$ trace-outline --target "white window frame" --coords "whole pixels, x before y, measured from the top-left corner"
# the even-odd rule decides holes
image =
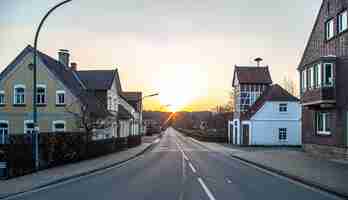
[[[28,128],[27,129],[27,124],[31,123],[34,124],[33,120],[24,120],[24,134],[27,134]],[[32,131],[34,131],[35,127],[33,127]]]
[[[307,89],[307,70],[306,69],[302,71],[301,75],[302,77],[301,76],[302,80],[302,91],[306,91]]]
[[[15,105],[25,105],[26,101],[25,102],[26,96],[26,86],[22,84],[16,84],[14,87],[14,92],[13,101]],[[18,103],[16,100],[17,94],[16,89],[17,89],[20,88],[24,89],[23,96],[23,102]]]
[[[288,129],[286,128],[279,128],[278,131],[278,139],[280,142],[284,142],[288,141]],[[284,138],[280,136],[285,134],[285,139],[282,139]]]
[[[323,85],[326,87],[332,87],[334,85],[333,80],[333,64],[331,63],[324,63],[323,68],[324,72],[324,76]],[[326,71],[326,66],[329,65],[331,69],[331,77],[330,82],[328,85],[326,82],[327,77],[325,76],[327,76]]]
[[[11,134],[10,133],[10,130],[9,121],[7,120],[0,120],[0,124],[7,124],[7,135]],[[0,141],[0,144],[5,144],[6,140],[4,136],[4,133],[2,136],[2,141]],[[2,129],[1,127],[0,129]]]
[[[40,88],[44,88],[44,95],[43,93],[44,97],[44,102],[39,102],[38,100],[38,96],[43,94],[39,94],[38,91],[36,93],[36,100],[38,105],[45,105],[47,101],[47,88],[45,84],[37,84],[37,90],[39,89]]]
[[[322,66],[320,63],[316,65],[317,69],[316,71],[317,73],[317,87],[321,87],[322,85]]]
[[[330,113],[326,112],[317,112],[315,117],[316,131],[318,135],[331,135],[331,131],[327,131],[326,122],[326,120],[327,114],[330,118]],[[323,121],[322,128],[323,126],[323,131],[319,131],[319,119],[318,115],[322,115],[321,114],[323,115],[323,119],[322,123]]]
[[[66,92],[63,90],[57,90],[56,93],[56,105],[66,105]],[[64,96],[64,102],[63,103],[59,102],[59,95],[60,95],[63,94]]]
[[[6,99],[5,92],[4,90],[0,90],[0,95],[4,96],[3,97],[3,101],[0,100],[0,105],[5,105],[6,104],[6,100],[4,99]],[[0,97],[0,99],[1,99],[1,98]]]
[[[288,104],[286,103],[280,103],[278,106],[278,111],[281,113],[287,113],[288,111]],[[284,109],[285,108],[285,110],[281,110]]]
[[[348,11],[346,10],[342,12],[338,15],[338,33],[341,33],[347,30],[348,28]]]
[[[314,88],[314,67],[310,67],[308,70],[309,88],[312,89]]]
[[[330,40],[331,39],[335,36],[334,27],[334,18],[331,19],[325,22],[325,36],[326,40]]]
[[[66,121],[62,120],[56,120],[52,122],[52,131],[54,132],[65,132],[66,130]],[[58,131],[56,128],[56,124],[64,124],[64,128],[63,131],[59,130],[61,131]]]

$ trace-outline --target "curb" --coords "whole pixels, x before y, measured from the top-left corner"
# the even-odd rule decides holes
[[[292,175],[282,170],[274,169],[276,168],[271,167],[252,161],[243,158],[232,154],[227,154],[230,156],[236,159],[243,161],[274,173],[288,178],[309,186],[315,188],[319,189],[326,192],[333,194],[340,197],[348,199],[348,193],[347,193],[343,191],[338,191],[331,188],[327,186],[320,184],[316,182],[307,180],[298,176]],[[201,146],[210,150],[214,150],[193,138],[189,137],[191,141],[192,141]],[[181,133],[183,132],[179,131],[177,131]]]
[[[6,194],[2,196],[0,194],[0,199],[4,199],[16,196],[17,195],[24,194],[24,193],[36,190],[41,189],[45,187],[53,185],[64,182],[68,180],[74,179],[80,177],[81,177],[92,174],[96,172],[104,170],[119,165],[136,158],[143,154],[150,149],[154,147],[157,143],[153,142],[151,144],[144,149],[138,153],[124,160],[120,161],[95,169],[90,170],[73,175],[66,177],[61,178],[38,186],[33,187],[29,189],[19,192],[14,193]]]

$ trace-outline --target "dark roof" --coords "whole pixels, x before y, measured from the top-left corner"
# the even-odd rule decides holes
[[[272,81],[270,73],[268,67],[260,67],[240,66],[235,66],[233,80],[233,84],[236,77],[234,76],[237,76],[239,83],[244,84],[272,84]]]
[[[118,118],[121,119],[128,119],[132,118],[132,116],[123,106],[119,104],[118,107]]]
[[[123,92],[123,96],[128,100],[133,101],[140,101],[142,98],[142,92],[134,92],[126,91],[128,92]]]
[[[85,84],[88,89],[97,90],[107,90],[111,88],[113,81],[115,77],[116,70],[89,70],[85,71],[77,71],[78,74],[83,83]]]
[[[95,96],[86,92],[85,89],[86,89],[84,85],[79,78],[76,72],[66,67],[55,59],[39,51],[37,51],[38,58],[42,60],[45,65],[64,85],[86,106],[88,110],[94,114],[94,115],[99,117],[108,115],[109,113]],[[0,75],[0,80],[6,76],[18,63],[28,53],[35,51],[29,44],[15,59],[15,60],[10,63]]]
[[[245,115],[246,117],[250,119],[253,115],[257,113],[260,108],[268,101],[278,101],[283,102],[281,101],[288,102],[299,102],[300,100],[294,96],[277,84],[275,84],[270,86],[263,92],[263,93],[248,110]]]
[[[138,112],[140,112],[140,108],[139,105],[141,104],[142,100],[142,92],[123,92],[122,95],[127,102]]]

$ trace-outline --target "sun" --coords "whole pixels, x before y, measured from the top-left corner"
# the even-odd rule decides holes
[[[166,110],[168,110],[172,112],[176,112],[183,109],[188,105],[192,103],[199,95],[201,90],[200,86],[203,85],[198,83],[202,82],[196,78],[199,77],[199,69],[192,66],[187,66],[182,65],[173,67],[173,66],[164,68],[158,80],[159,93],[159,97],[160,103],[164,106]]]

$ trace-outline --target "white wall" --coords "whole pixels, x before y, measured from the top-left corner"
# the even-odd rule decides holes
[[[260,110],[251,118],[250,143],[252,145],[301,145],[301,107],[299,102],[266,102]],[[287,128],[287,141],[279,141],[279,128]],[[288,108],[286,113],[279,113],[279,103],[288,103]]]

